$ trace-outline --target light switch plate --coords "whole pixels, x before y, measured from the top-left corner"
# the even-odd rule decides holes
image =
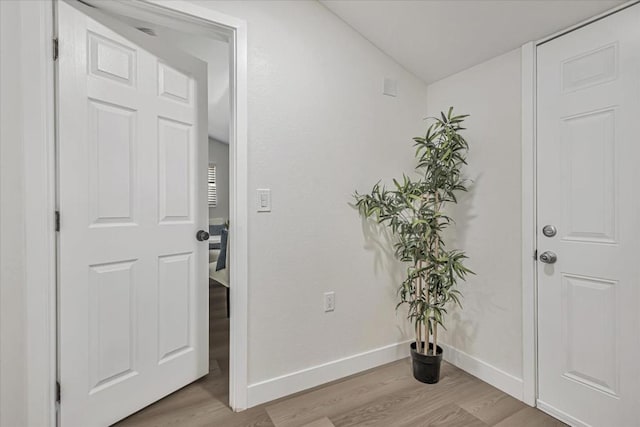
[[[270,189],[257,189],[257,212],[271,212],[271,193]]]

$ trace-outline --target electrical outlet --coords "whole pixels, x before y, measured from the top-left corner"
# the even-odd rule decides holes
[[[331,312],[335,310],[335,292],[331,291],[332,292],[328,292],[324,293],[324,311],[327,312]]]

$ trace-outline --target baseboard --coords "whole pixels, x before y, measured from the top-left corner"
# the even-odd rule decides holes
[[[373,368],[384,364],[393,362],[409,356],[409,341],[393,344],[294,372],[249,385],[248,390],[248,408],[267,402]],[[523,400],[523,384],[522,380],[462,351],[445,344],[441,344],[445,351],[443,356],[446,361],[514,397],[519,400]]]
[[[538,409],[563,422],[573,427],[590,427],[590,426],[575,418],[538,399],[537,404]]]
[[[389,345],[322,364],[249,385],[248,390],[248,408],[267,402],[357,373],[405,358],[409,356],[409,341]]]
[[[444,350],[444,359],[448,362],[489,384],[495,387],[519,400],[523,401],[523,380],[503,371],[498,368],[483,361],[462,351],[445,344],[440,344]]]

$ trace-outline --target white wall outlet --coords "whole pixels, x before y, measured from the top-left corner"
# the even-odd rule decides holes
[[[335,292],[331,291],[332,292],[328,292],[324,293],[324,311],[327,312],[331,312],[335,310]]]
[[[271,189],[257,189],[257,212],[271,212]]]

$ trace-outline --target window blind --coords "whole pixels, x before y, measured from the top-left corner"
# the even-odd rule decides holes
[[[217,199],[216,176],[216,164],[210,164],[208,168],[208,207],[217,207]]]

